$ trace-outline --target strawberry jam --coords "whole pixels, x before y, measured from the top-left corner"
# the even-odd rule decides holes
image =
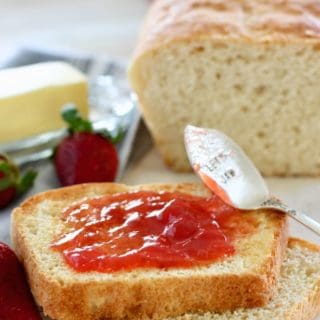
[[[52,243],[52,248],[61,252],[67,264],[79,272],[95,271],[104,272],[127,271],[138,268],[181,268],[206,265],[235,253],[234,240],[254,231],[256,223],[254,218],[235,209],[223,203],[217,196],[213,195],[209,198],[205,198],[178,193],[139,191],[105,196],[89,199],[64,209],[63,218],[68,228],[57,240]]]

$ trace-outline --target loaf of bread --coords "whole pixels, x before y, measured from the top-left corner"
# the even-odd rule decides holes
[[[66,264],[61,254],[49,246],[65,226],[62,214],[64,208],[85,198],[131,191],[142,190],[178,192],[195,195],[209,196],[210,192],[201,185],[193,184],[128,186],[108,183],[81,185],[50,191],[31,197],[13,212],[12,223],[12,241],[18,255],[25,267],[32,291],[38,304],[42,307],[45,313],[54,319],[62,320],[135,319],[159,319],[170,316],[180,315],[186,312],[193,312],[213,310],[222,311],[243,307],[264,306],[275,293],[278,278],[287,242],[286,218],[284,214],[271,211],[259,211],[243,213],[244,217],[249,214],[256,219],[257,229],[251,234],[234,242],[236,254],[208,265],[191,268],[145,269],[138,269],[128,272],[121,271],[114,273],[88,272],[76,272]]]
[[[222,314],[213,313],[199,314],[189,314],[169,320],[314,320],[320,311],[320,249],[319,247],[305,241],[297,239],[290,239],[287,251],[287,257],[282,266],[281,275],[279,278],[278,291],[268,305],[262,308],[246,309],[242,309],[231,312],[226,312]]]
[[[184,171],[190,169],[183,143],[183,129],[187,124],[218,129],[230,136],[244,149],[264,175],[320,175],[320,169],[320,92],[319,88],[320,70],[320,1],[305,0],[159,0],[154,2],[147,17],[129,72],[129,77],[133,88],[137,94],[145,121],[166,163],[175,170]]]

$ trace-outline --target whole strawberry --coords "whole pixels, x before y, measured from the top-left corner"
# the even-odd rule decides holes
[[[5,207],[14,200],[15,197],[25,192],[32,186],[37,174],[35,171],[31,170],[27,171],[21,178],[20,173],[18,168],[4,155],[0,154],[0,209]]]
[[[15,254],[7,245],[0,242],[0,320],[41,320],[41,318],[32,297],[25,276],[24,271]]]
[[[62,185],[66,186],[76,184],[90,182],[109,182],[114,181],[116,176],[119,162],[117,152],[110,136],[106,132],[98,133],[94,133],[92,125],[89,121],[82,119],[75,107],[69,106],[63,110],[62,115],[63,119],[69,124],[69,131],[70,135],[63,139],[57,148],[54,157],[54,162],[57,175]]]

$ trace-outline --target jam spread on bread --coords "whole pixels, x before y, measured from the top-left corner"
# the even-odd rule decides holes
[[[103,272],[128,271],[139,268],[182,268],[206,265],[235,253],[234,241],[255,231],[258,223],[253,217],[227,205],[214,195],[207,198],[178,193],[142,191],[122,193],[88,199],[64,209],[63,219],[67,229],[50,245],[53,249],[61,252],[67,264],[78,272],[98,271]]]

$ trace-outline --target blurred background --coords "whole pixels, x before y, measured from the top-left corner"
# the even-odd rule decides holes
[[[111,57],[130,58],[138,33],[139,28],[148,5],[148,0],[0,0],[0,31],[1,47],[0,60],[4,57],[17,45],[34,43],[38,45],[53,46],[60,48],[73,48],[106,55]]]

